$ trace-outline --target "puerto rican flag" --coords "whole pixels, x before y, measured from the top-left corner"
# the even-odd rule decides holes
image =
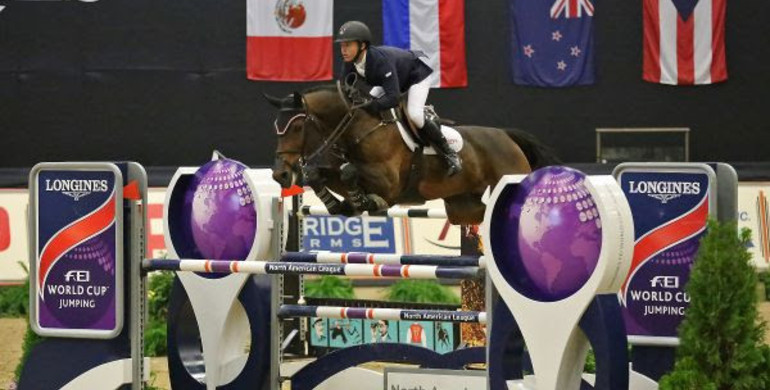
[[[673,85],[701,85],[725,81],[727,77],[725,46],[725,30],[726,0],[643,0],[644,16],[644,46],[643,79],[650,82]]]
[[[431,86],[440,88],[467,87],[467,74],[464,20],[464,0],[382,0],[383,14],[384,44],[401,48],[421,51],[427,55],[426,62],[433,70]]]
[[[252,80],[291,81],[312,81],[332,79],[332,62],[333,0],[247,0],[247,77]]]

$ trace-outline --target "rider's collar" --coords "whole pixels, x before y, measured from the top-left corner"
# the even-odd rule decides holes
[[[362,52],[358,61],[354,62],[354,66],[356,70],[360,75],[365,76],[365,71],[366,59],[367,51],[362,51]]]

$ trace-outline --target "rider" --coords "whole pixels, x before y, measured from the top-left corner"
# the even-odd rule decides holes
[[[358,21],[349,21],[342,25],[335,40],[341,44],[341,51],[344,62],[342,80],[354,72],[365,78],[370,86],[381,86],[384,90],[384,95],[371,101],[366,108],[369,112],[378,113],[398,106],[400,93],[408,92],[407,113],[412,122],[420,129],[420,133],[442,154],[448,165],[448,177],[461,171],[462,167],[460,157],[449,145],[442,133],[439,124],[432,120],[426,120],[424,110],[430,87],[429,75],[434,71],[421,60],[415,52],[388,46],[370,46],[371,34],[368,26]]]

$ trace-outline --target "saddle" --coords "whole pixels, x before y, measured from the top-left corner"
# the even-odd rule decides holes
[[[406,98],[401,99],[399,107],[380,113],[383,121],[397,124],[401,137],[407,147],[413,152],[422,150],[422,154],[433,155],[438,154],[426,139],[422,138],[419,130],[411,120],[407,114],[406,107]],[[443,134],[452,148],[459,152],[462,148],[464,143],[462,137],[454,128],[449,126],[455,122],[446,120],[440,119],[431,105],[425,106],[425,118],[439,124]]]

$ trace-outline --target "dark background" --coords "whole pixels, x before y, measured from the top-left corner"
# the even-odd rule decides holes
[[[75,1],[0,1],[6,8],[0,15],[0,167],[29,167],[40,161],[75,160],[134,160],[149,166],[197,165],[208,160],[214,147],[250,165],[270,164],[275,142],[271,126],[275,113],[261,97],[262,92],[282,95],[314,84],[251,82],[245,78],[246,0],[100,0],[92,4]],[[595,158],[594,129],[598,127],[659,127],[682,126],[692,127],[692,160],[764,161],[768,134],[770,47],[770,1],[734,0],[728,1],[727,48],[729,79],[725,84],[701,87],[671,87],[642,82],[641,0],[609,1],[595,0],[598,80],[595,86],[565,89],[543,89],[514,86],[510,81],[507,0],[467,0],[466,5],[466,35],[469,88],[433,91],[431,96],[441,115],[466,123],[523,128],[536,134],[569,162],[590,162]],[[335,27],[349,19],[359,19],[370,24],[376,37],[381,37],[381,4],[379,0],[335,0]]]

